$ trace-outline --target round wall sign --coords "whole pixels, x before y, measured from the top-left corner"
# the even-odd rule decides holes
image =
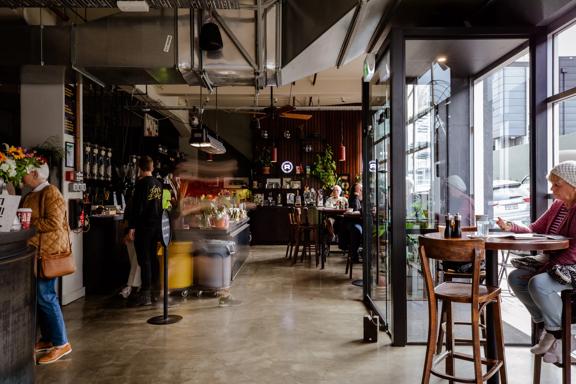
[[[376,160],[371,160],[369,163],[369,171],[372,172],[376,172],[377,168],[377,165]]]
[[[288,161],[284,161],[281,165],[281,169],[283,172],[287,174],[292,172],[294,168],[292,162]]]

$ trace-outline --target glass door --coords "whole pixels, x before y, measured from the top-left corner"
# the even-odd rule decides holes
[[[370,163],[364,168],[368,171],[367,202],[367,208],[370,208],[372,224],[372,233],[368,235],[367,241],[372,242],[370,247],[368,295],[374,307],[384,321],[383,328],[387,330],[391,322],[390,316],[391,312],[390,278],[389,229],[390,205],[389,207],[390,165],[389,157],[390,149],[390,86],[389,55],[385,54],[381,61],[378,69],[370,86],[370,98],[369,126],[367,142],[367,150]]]

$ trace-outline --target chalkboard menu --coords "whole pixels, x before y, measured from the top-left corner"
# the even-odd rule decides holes
[[[77,89],[74,84],[65,84],[65,104],[64,108],[65,116],[64,123],[65,127],[65,133],[70,135],[75,136],[75,129],[77,117],[76,114],[76,107]]]

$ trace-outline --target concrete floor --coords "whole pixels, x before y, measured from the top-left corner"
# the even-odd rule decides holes
[[[233,284],[233,296],[242,302],[238,306],[219,307],[216,297],[189,298],[170,310],[184,317],[178,324],[159,326],[146,324],[148,318],[161,313],[161,306],[135,309],[122,308],[109,299],[95,298],[80,300],[65,307],[64,313],[73,350],[72,354],[51,365],[36,367],[37,383],[200,383],[205,384],[228,383],[315,383],[419,383],[425,347],[413,346],[402,348],[391,347],[389,338],[382,332],[378,343],[362,343],[362,318],[366,311],[361,301],[361,288],[351,285],[344,272],[344,264],[340,255],[329,259],[326,271],[300,264],[293,266],[284,259],[284,247],[274,246],[252,247],[250,257]],[[507,348],[509,383],[530,383],[532,374],[532,361],[528,348]],[[560,383],[560,369],[544,363],[542,384]],[[441,383],[440,379],[433,379],[432,383]]]

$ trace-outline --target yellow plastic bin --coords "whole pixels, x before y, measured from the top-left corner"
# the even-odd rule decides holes
[[[169,290],[186,290],[193,285],[193,261],[191,252],[192,250],[192,242],[176,242],[169,243],[168,252],[168,286]],[[158,253],[160,268],[160,281],[162,287],[164,282],[163,280],[164,272],[163,247],[160,247]]]

